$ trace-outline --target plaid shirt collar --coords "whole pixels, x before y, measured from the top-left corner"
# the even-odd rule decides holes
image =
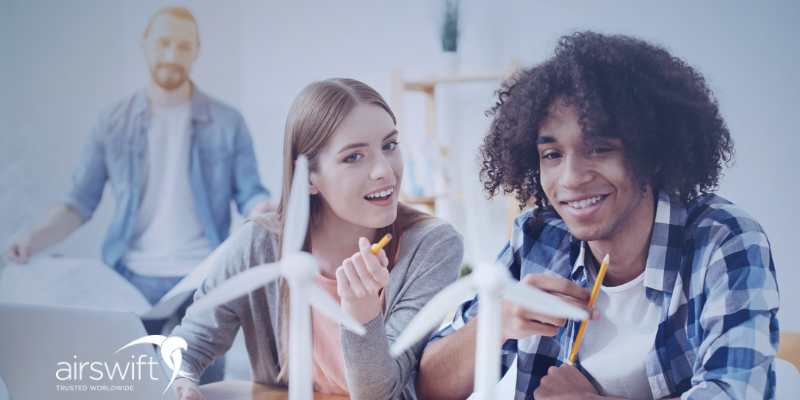
[[[680,200],[671,198],[665,190],[661,189],[658,193],[658,200],[656,207],[655,219],[652,231],[644,278],[644,284],[648,298],[653,302],[659,291],[671,294],[674,288],[680,265],[681,248],[683,241],[684,226],[687,220],[687,212]],[[586,242],[581,241],[570,234],[570,261],[573,266],[571,274],[573,281],[580,281],[584,279],[591,284],[592,283],[586,270],[585,255]]]

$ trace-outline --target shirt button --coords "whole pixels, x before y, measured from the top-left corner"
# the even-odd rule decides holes
[[[212,157],[210,159],[209,157],[209,162],[212,163],[216,160],[214,159],[216,158]]]
[[[118,151],[119,154],[122,154],[124,150],[122,149],[124,148],[119,148]]]

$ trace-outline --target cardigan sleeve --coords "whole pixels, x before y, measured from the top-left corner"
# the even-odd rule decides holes
[[[432,297],[457,279],[463,256],[464,247],[462,237],[448,224],[441,224],[423,234],[405,276],[390,276],[390,279],[403,279],[397,298],[392,307],[365,326],[366,335],[360,336],[345,329],[340,329],[340,338],[347,376],[348,388],[353,399],[390,399],[410,397],[410,393],[405,390],[416,369],[423,350],[432,332],[422,338],[402,354],[395,358],[390,353],[390,347],[420,309],[430,301]]]

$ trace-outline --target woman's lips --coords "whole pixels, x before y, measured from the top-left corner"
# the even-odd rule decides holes
[[[394,204],[395,193],[393,190],[390,194],[384,197],[365,198],[366,201],[373,205],[384,207]]]

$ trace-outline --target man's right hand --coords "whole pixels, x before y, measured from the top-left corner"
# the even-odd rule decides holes
[[[25,233],[3,250],[3,258],[8,262],[23,263],[27,263],[30,257],[37,252],[45,249],[59,242],[68,236],[82,225],[83,221],[79,213],[70,207],[64,204],[57,204],[49,211],[40,225],[32,230]]]
[[[473,390],[475,355],[475,347],[477,339],[477,323],[481,316],[480,312],[459,330],[429,344],[422,355],[415,384],[417,397],[421,399],[463,399],[469,397]],[[560,327],[566,324],[567,320],[532,312],[513,303],[503,300],[501,314],[502,321],[501,330],[502,343],[497,343],[498,347],[508,339],[521,339],[533,335],[554,336]],[[594,321],[600,317],[599,311],[587,306],[590,296],[589,291],[566,279],[539,274],[527,274],[518,284],[531,286],[558,296],[571,303],[586,310]]]
[[[11,262],[25,264],[33,254],[32,237],[33,236],[31,232],[27,232],[4,249],[3,256],[6,262]]]
[[[502,326],[501,335],[503,343],[510,339],[521,339],[532,335],[555,336],[560,328],[566,324],[567,320],[563,318],[554,317],[531,311],[504,299],[502,303]],[[601,316],[599,311],[587,305],[591,295],[590,291],[566,279],[540,274],[528,274],[523,277],[518,284],[531,286],[544,291],[561,297],[566,301],[586,310],[590,315],[590,320],[597,320]]]
[[[180,378],[173,381],[172,386],[178,400],[206,400],[206,399],[199,390],[198,386],[195,382],[190,379],[186,378]]]

